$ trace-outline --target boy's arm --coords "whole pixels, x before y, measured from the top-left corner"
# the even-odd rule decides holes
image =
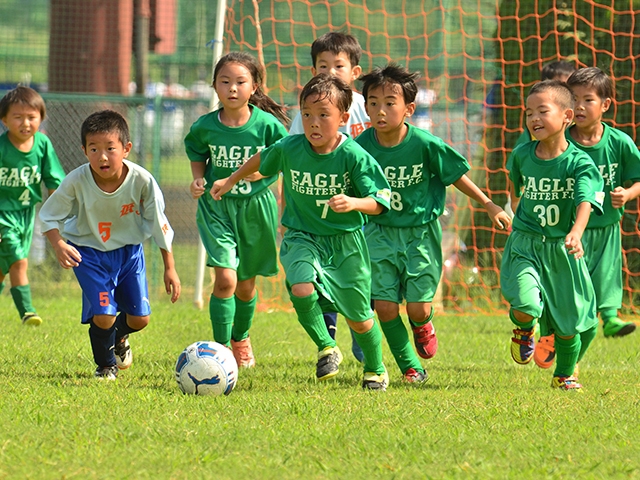
[[[581,238],[589,220],[592,207],[591,202],[582,202],[577,206],[576,213],[576,219],[570,232],[565,238],[565,247],[569,250],[569,254],[573,254],[577,258],[583,257],[584,253],[583,247],[581,242]]]
[[[384,207],[372,197],[367,197],[363,198],[351,197],[343,194],[339,194],[332,197],[329,201],[329,205],[332,210],[337,213],[344,213],[356,210],[367,215],[378,215],[384,211]]]
[[[45,232],[44,233],[52,246],[55,252],[60,265],[66,269],[77,267],[82,260],[81,256],[77,249],[65,241],[60,234],[58,229],[52,229]]]
[[[229,192],[238,181],[258,171],[260,166],[260,153],[256,153],[245,163],[228,177],[224,179],[217,180],[213,185],[210,192],[211,196],[216,200],[219,200],[225,193]]]
[[[205,191],[205,180],[204,178],[206,166],[206,162],[194,161],[190,161],[193,181],[190,185],[190,191],[194,199],[199,197],[203,195]]]
[[[613,207],[617,209],[622,207],[629,201],[638,198],[640,195],[640,182],[634,182],[627,190],[623,187],[619,186],[614,189],[611,193],[611,202]]]
[[[507,213],[501,208],[495,204],[473,183],[466,174],[460,177],[453,185],[460,191],[484,206],[494,225],[501,229],[507,228],[511,223],[511,219]]]
[[[181,283],[175,267],[173,253],[160,247],[160,250],[164,265],[164,281],[166,293],[171,295],[171,302],[175,303],[180,296],[181,290]]]

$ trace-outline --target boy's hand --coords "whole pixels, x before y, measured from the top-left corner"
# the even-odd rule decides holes
[[[328,203],[330,207],[334,212],[339,213],[344,213],[349,212],[354,210],[356,205],[356,200],[352,197],[347,196],[343,194],[339,194],[334,196],[330,199]]]
[[[577,259],[581,258],[584,254],[583,247],[581,241],[581,237],[572,231],[565,237],[565,246],[569,251],[568,253],[572,255]]]
[[[82,258],[80,254],[75,247],[72,246],[63,241],[60,241],[53,246],[59,263],[63,268],[67,269],[77,267],[82,260]]]
[[[210,194],[214,200],[220,200],[222,196],[226,193],[230,191],[233,185],[229,180],[229,176],[227,178],[216,180],[212,186],[211,191],[210,189]]]
[[[205,190],[205,183],[204,178],[197,178],[193,180],[193,181],[190,185],[190,191],[194,199],[198,198],[204,194]]]
[[[493,224],[498,228],[502,230],[508,228],[511,224],[511,217],[501,208],[493,202],[489,202],[484,206]]]
[[[628,190],[618,185],[611,193],[611,203],[613,207],[617,209],[622,207],[631,199]]]
[[[181,290],[181,283],[175,268],[169,268],[165,270],[164,275],[164,279],[165,289],[167,294],[171,295],[171,302],[174,303],[177,301],[180,296]]]

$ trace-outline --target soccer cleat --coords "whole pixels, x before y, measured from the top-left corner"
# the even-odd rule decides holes
[[[625,322],[617,318],[611,318],[606,320],[603,326],[604,336],[608,338],[613,337],[621,337],[629,334],[633,332],[636,328],[636,324],[633,322]]]
[[[128,341],[128,334],[117,340],[114,348],[114,352],[116,359],[116,364],[118,369],[122,370],[126,369],[130,367],[132,363],[132,353],[130,345]]]
[[[256,364],[251,344],[250,337],[248,337],[243,340],[237,341],[231,340],[231,344],[233,355],[239,367],[246,368],[250,368],[255,366]]]
[[[23,325],[34,326],[40,326],[42,323],[42,319],[40,316],[33,312],[26,312],[24,316],[22,318],[22,323]]]
[[[94,373],[94,377],[100,380],[116,380],[118,372],[118,367],[115,365],[111,366],[103,367],[98,367]]]
[[[419,356],[425,359],[429,359],[435,356],[438,346],[438,342],[432,321],[430,321],[425,324],[418,326],[412,326],[415,347]]]
[[[519,364],[525,364],[529,363],[534,354],[535,344],[535,340],[534,336],[536,328],[535,326],[529,330],[515,329],[513,331],[513,336],[511,339],[511,355],[515,362]]]
[[[404,374],[404,381],[410,383],[421,383],[427,380],[428,376],[426,371],[421,372],[416,370],[413,368],[409,368]]]
[[[339,371],[339,366],[343,359],[340,349],[337,347],[327,347],[318,353],[318,360],[316,370],[316,375],[319,380],[326,380],[335,377]]]
[[[565,377],[554,376],[551,384],[552,388],[557,388],[563,391],[568,391],[581,392],[582,384],[578,383],[577,378],[573,376]]]
[[[363,381],[362,385],[363,389],[374,390],[378,390],[385,391],[387,386],[388,386],[389,380],[388,374],[385,370],[382,374],[378,374],[374,372],[365,372],[363,377]]]
[[[555,357],[554,338],[555,338],[553,334],[546,336],[541,336],[538,342],[535,346],[534,355],[534,360],[538,367],[545,369],[550,368],[553,364]]]

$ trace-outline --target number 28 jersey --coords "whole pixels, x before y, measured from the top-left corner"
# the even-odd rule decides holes
[[[593,207],[593,214],[601,215],[604,196],[603,181],[599,171],[590,157],[570,143],[567,149],[559,156],[550,160],[539,159],[534,153],[539,142],[533,141],[519,146],[514,149],[508,161],[509,178],[513,184],[516,195],[521,197],[513,222],[513,229],[520,232],[536,234],[551,238],[561,238],[566,236],[572,228],[576,212],[576,208],[580,203],[589,202]]]

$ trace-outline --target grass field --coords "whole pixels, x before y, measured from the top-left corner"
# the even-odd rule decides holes
[[[6,290],[0,297],[0,479],[69,479],[152,478],[156,479],[493,478],[640,478],[640,374],[638,369],[640,333],[621,339],[596,338],[581,366],[582,394],[566,394],[549,388],[551,372],[512,363],[508,351],[510,326],[506,316],[438,316],[436,322],[440,343],[439,354],[426,364],[431,379],[422,386],[404,384],[387,349],[384,357],[392,379],[387,392],[365,392],[360,388],[361,370],[349,352],[348,332],[342,320],[338,338],[346,357],[337,380],[322,385],[314,380],[315,359],[312,345],[292,313],[259,313],[251,332],[258,365],[255,369],[241,371],[237,387],[229,397],[197,397],[181,395],[173,377],[173,366],[179,353],[187,344],[212,337],[206,313],[193,309],[188,295],[173,306],[164,297],[151,299],[154,310],[150,327],[131,338],[135,364],[113,383],[96,382],[86,327],[79,325],[79,290],[55,287],[46,294],[36,291],[36,305],[45,322],[40,328],[22,328]]]

